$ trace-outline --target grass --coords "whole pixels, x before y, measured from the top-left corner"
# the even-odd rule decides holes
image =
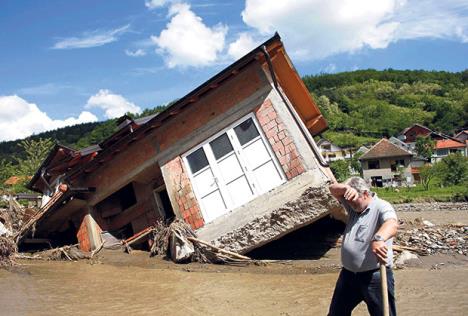
[[[420,185],[413,187],[389,188],[373,188],[379,197],[392,203],[425,202],[432,202],[437,201],[441,202],[454,201],[465,201],[468,197],[468,188],[462,185],[458,186],[442,187],[436,185],[430,186],[428,190],[426,190]]]

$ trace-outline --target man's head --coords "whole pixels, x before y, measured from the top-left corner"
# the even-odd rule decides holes
[[[359,196],[355,201],[348,201],[349,205],[357,212],[361,212],[365,210],[372,200],[372,196],[370,192],[370,188],[366,181],[359,177],[352,177],[343,182],[354,189],[358,192]]]

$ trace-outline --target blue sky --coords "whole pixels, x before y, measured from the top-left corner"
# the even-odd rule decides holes
[[[0,87],[0,141],[26,137],[31,134],[68,125],[117,117],[128,111],[136,112],[169,102],[184,95],[278,31],[282,37],[287,50],[301,75],[372,68],[417,69],[459,71],[467,69],[468,43],[468,2],[460,0],[312,0],[278,1],[264,0],[230,1],[201,0],[55,1],[26,1],[3,0],[0,4]]]

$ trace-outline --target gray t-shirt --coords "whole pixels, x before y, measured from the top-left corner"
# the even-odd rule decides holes
[[[366,209],[361,213],[356,213],[346,201],[341,201],[348,212],[348,221],[345,229],[342,246],[341,254],[343,267],[353,272],[361,272],[376,269],[379,267],[377,258],[371,248],[371,244],[373,237],[383,223],[389,219],[397,219],[396,213],[391,204],[386,201],[379,199],[375,193],[371,202]],[[385,242],[388,248],[387,257],[387,266],[392,266],[393,258],[392,244],[393,237]]]

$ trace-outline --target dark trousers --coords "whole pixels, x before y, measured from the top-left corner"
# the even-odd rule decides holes
[[[330,307],[328,316],[350,316],[352,311],[360,302],[365,301],[370,315],[373,316],[383,316],[383,305],[381,291],[381,281],[379,269],[363,272],[354,273],[343,268],[338,278]],[[394,290],[394,279],[392,270],[387,267],[387,274],[388,292],[390,312],[390,316],[396,316],[396,312]]]

